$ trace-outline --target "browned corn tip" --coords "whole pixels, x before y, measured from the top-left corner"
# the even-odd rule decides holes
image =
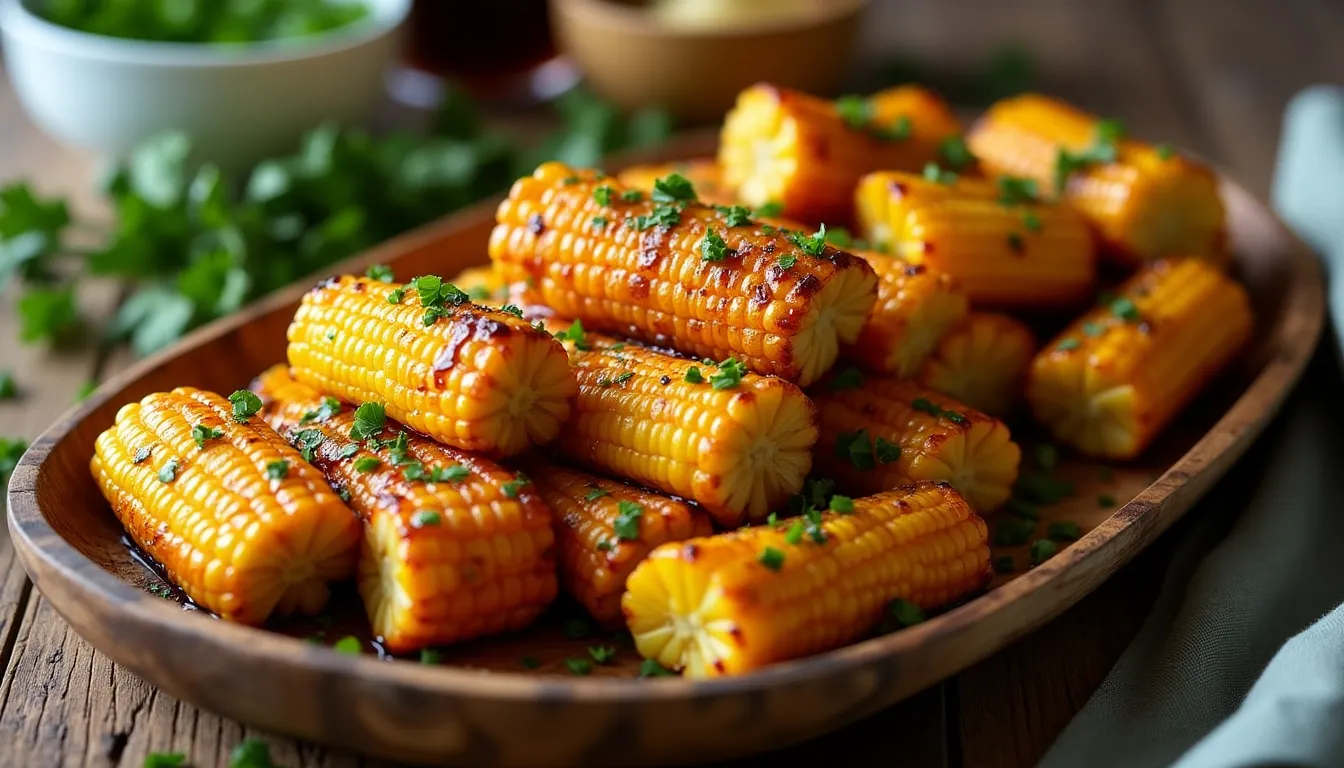
[[[1010,414],[1022,396],[1026,374],[1036,350],[1035,335],[1027,325],[1007,315],[974,311],[957,327],[946,334],[919,373],[918,380],[923,386],[947,395],[977,410],[998,417]]]
[[[1154,262],[1126,282],[1113,302],[1089,311],[1036,355],[1028,377],[1027,395],[1038,420],[1049,427],[1055,438],[1091,456],[1128,460],[1138,455],[1208,382],[1218,375],[1248,343],[1254,331],[1254,319],[1246,290],[1206,260],[1192,258]]]
[[[623,200],[624,188],[612,179],[549,162],[515,184],[509,198],[500,205],[489,252],[505,281],[530,283],[528,303],[548,306],[557,316],[578,318],[591,330],[615,332],[716,360],[736,357],[753,370],[804,383],[814,379],[835,363],[840,343],[855,340],[876,297],[876,277],[865,261],[830,246],[818,246],[814,257],[784,233],[754,225],[727,227],[728,214],[691,201],[677,206]],[[666,211],[678,207],[677,223],[639,228],[639,218],[651,216],[657,206]]]
[[[919,264],[911,264],[879,253],[859,252],[873,266],[879,277],[877,302],[857,341],[842,348],[842,356],[871,371],[905,377],[916,374],[945,334],[964,319],[969,311],[969,300],[951,277]]]
[[[538,460],[527,463],[527,470],[542,498],[554,511],[561,583],[565,591],[585,607],[594,619],[607,629],[624,627],[620,604],[627,577],[656,545],[714,533],[709,516],[693,505],[620,482]]]
[[[356,519],[317,471],[256,415],[237,422],[230,403],[215,393],[185,387],[154,394],[120,408],[114,425],[98,436],[90,470],[130,537],[190,599],[223,618],[247,624],[260,624],[274,613],[317,613],[327,604],[327,582],[347,578],[354,570],[359,529]]]
[[[426,307],[415,288],[348,276],[325,281],[306,295],[288,331],[288,358],[296,379],[347,401],[383,403],[388,415],[444,443],[493,456],[506,456],[552,440],[566,416],[576,386],[561,346],[516,315],[475,305],[445,302],[441,312]]]
[[[793,543],[794,520],[659,546],[630,576],[622,606],[639,653],[692,678],[742,674],[769,664],[818,653],[859,639],[880,623],[890,601],[900,598],[926,610],[943,606],[981,590],[992,576],[986,525],[954,490],[943,484],[923,483],[852,501],[852,514],[825,513],[817,527],[823,540],[819,544],[810,530]]]
[[[877,493],[913,481],[943,481],[951,483],[977,511],[990,512],[1007,501],[1017,477],[1021,453],[1004,423],[915,383],[867,374],[859,381],[834,377],[822,381],[808,391],[818,410],[820,436],[814,449],[814,470],[818,475],[834,479],[842,492],[860,495]]]
[[[557,595],[552,514],[528,478],[481,457],[439,444],[390,421],[372,434],[351,438],[356,421],[353,406],[338,402],[297,381],[282,364],[265,371],[252,386],[265,403],[263,414],[275,429],[298,446],[306,446],[314,464],[345,494],[366,524],[359,570],[359,588],[375,634],[390,651],[402,652],[520,629],[532,622]]]
[[[723,526],[736,526],[747,520],[761,520],[801,488],[811,464],[811,449],[818,436],[813,405],[798,387],[776,378],[746,372],[739,377],[727,374],[731,368],[670,355],[594,333],[564,341],[580,386],[573,414],[554,447],[567,460],[698,502]],[[550,321],[549,328],[570,327],[563,321]]]

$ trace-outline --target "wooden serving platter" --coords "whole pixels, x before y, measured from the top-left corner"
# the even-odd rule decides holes
[[[227,392],[244,387],[261,369],[284,358],[286,327],[307,283],[290,287],[232,317],[213,324],[108,382],[39,437],[11,476],[8,519],[19,557],[35,584],[78,633],[108,656],[179,699],[262,728],[412,763],[491,765],[645,765],[727,758],[810,739],[875,712],[971,665],[1062,612],[1100,584],[1188,510],[1241,456],[1285,400],[1312,354],[1323,323],[1323,277],[1315,257],[1260,203],[1234,183],[1223,180],[1238,273],[1250,290],[1259,321],[1253,346],[1135,463],[1105,466],[1062,455],[1054,476],[1074,482],[1074,495],[1043,510],[1033,541],[1055,520],[1074,521],[1086,535],[1037,567],[1028,568],[1026,547],[996,548],[995,555],[1012,554],[1016,566],[983,595],[914,627],[741,677],[706,681],[637,678],[639,658],[620,638],[574,631],[575,609],[559,606],[532,630],[446,649],[439,665],[381,658],[367,641],[362,657],[337,653],[326,646],[346,633],[368,638],[358,603],[347,590],[324,620],[283,622],[263,630],[222,622],[171,599],[158,575],[135,557],[87,470],[96,435],[112,423],[118,407],[156,391],[187,385]],[[483,260],[496,202],[491,200],[400,238],[330,271],[360,271],[374,263],[390,264],[401,278],[428,273],[450,276]],[[698,135],[627,161],[646,162],[710,154],[713,138]],[[590,645],[615,646],[616,660],[584,678],[569,675],[563,659],[585,655]]]

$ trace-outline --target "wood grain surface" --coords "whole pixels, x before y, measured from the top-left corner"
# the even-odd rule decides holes
[[[1021,42],[1031,50],[1040,71],[1037,86],[1107,115],[1121,115],[1134,133],[1197,148],[1235,173],[1258,197],[1267,194],[1283,106],[1295,91],[1314,82],[1344,82],[1344,9],[1330,0],[1263,3],[1256,0],[1018,0],[877,0],[874,16],[864,27],[864,58],[871,64],[894,52],[937,72],[968,73],[1003,42]],[[894,751],[911,766],[1032,765],[1098,683],[1138,627],[1162,579],[1167,554],[1180,526],[1093,595],[1041,630],[940,686],[824,739],[732,765],[775,765],[780,758],[845,759],[846,765],[890,765]],[[29,766],[139,766],[148,751],[185,751],[197,766],[222,765],[232,745],[252,731],[159,694],[82,643],[31,587],[16,564],[6,534],[0,530],[0,666],[6,670],[0,690],[0,744],[6,764]],[[18,403],[0,403],[0,433],[32,437],[69,407],[77,390],[88,378],[107,378],[131,360],[87,349],[55,355],[15,345],[10,306],[0,300],[0,368],[14,370],[26,395]],[[0,93],[0,178],[36,177],[42,190],[86,193],[93,175],[87,161],[56,147],[26,122],[6,87]],[[278,764],[310,768],[385,764],[287,739],[268,737]],[[108,288],[102,299],[110,309],[117,293]]]

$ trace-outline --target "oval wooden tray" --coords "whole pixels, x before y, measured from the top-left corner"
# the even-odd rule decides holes
[[[633,679],[639,660],[627,649],[589,678],[566,676],[563,660],[598,640],[565,638],[554,615],[535,630],[449,650],[443,667],[348,656],[296,638],[314,628],[289,625],[266,631],[221,622],[147,592],[157,577],[133,559],[87,471],[94,440],[123,404],[155,391],[189,385],[227,392],[245,386],[255,373],[284,357],[285,329],[306,284],[294,286],[230,318],[214,324],[109,382],[40,437],[12,474],[8,520],[20,558],[36,585],[81,636],[119,663],[177,698],[256,726],[407,762],[536,765],[656,764],[724,758],[803,741],[864,717],[971,665],[1052,618],[1084,596],[1186,512],[1243,453],[1281,405],[1311,356],[1323,322],[1323,283],[1317,260],[1268,210],[1235,184],[1224,182],[1232,240],[1260,320],[1254,346],[1137,462],[1111,468],[1065,459],[1058,473],[1078,484],[1076,496],[1047,510],[1046,518],[1077,521],[1088,534],[1039,567],[1005,576],[988,593],[915,627],[743,677],[700,682],[677,679]],[[361,271],[370,263],[388,263],[403,277],[428,273],[447,276],[484,259],[495,203],[477,206],[376,249],[334,271]],[[658,157],[685,157],[713,151],[704,137],[665,148]],[[521,668],[524,654],[541,661],[535,672]],[[1115,510],[1097,502],[1112,495],[1124,504]],[[1007,551],[1023,566],[1023,548]]]

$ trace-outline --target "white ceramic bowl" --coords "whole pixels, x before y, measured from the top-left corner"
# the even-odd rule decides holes
[[[192,138],[197,158],[235,167],[296,148],[301,133],[328,119],[352,123],[365,119],[383,92],[385,71],[395,55],[396,33],[409,11],[411,0],[368,0],[372,14],[358,22],[314,38],[229,46],[128,40],[85,33],[50,23],[27,10],[20,0],[0,0],[0,27],[5,65],[21,102],[38,126],[61,141],[97,152],[107,158],[124,157],[140,140],[167,130],[182,130]]]

